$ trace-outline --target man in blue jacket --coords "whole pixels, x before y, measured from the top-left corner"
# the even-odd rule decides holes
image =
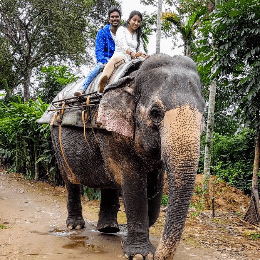
[[[121,17],[121,12],[118,8],[114,7],[108,10],[108,18],[109,24],[108,24],[103,28],[99,30],[96,37],[95,46],[95,53],[97,61],[97,65],[96,66],[89,74],[83,84],[83,85],[80,90],[76,91],[73,95],[78,96],[84,94],[85,91],[88,86],[97,75],[99,71],[103,68],[104,68],[108,61],[112,56],[115,50],[115,43],[114,41],[116,33],[117,30],[120,25]]]

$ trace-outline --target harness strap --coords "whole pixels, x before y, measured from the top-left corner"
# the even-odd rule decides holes
[[[76,176],[72,171],[65,157],[65,155],[63,149],[61,137],[61,124],[59,124],[59,141],[61,153],[65,162],[66,165],[69,171],[68,175],[67,175],[70,182],[74,184],[80,184],[80,183]]]
[[[51,121],[50,125],[51,127],[54,123],[56,115],[56,113],[54,113],[52,118]]]
[[[88,141],[87,142],[86,133],[86,126],[85,122],[87,118],[87,114],[86,111],[83,110],[82,113],[82,119],[84,132],[84,136],[85,140],[88,145],[89,147],[90,145]]]

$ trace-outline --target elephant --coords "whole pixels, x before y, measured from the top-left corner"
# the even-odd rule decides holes
[[[155,259],[172,259],[183,230],[190,202],[194,187],[200,153],[200,138],[204,125],[204,119],[203,115],[205,104],[202,94],[200,79],[194,62],[186,56],[177,55],[172,57],[166,54],[154,54],[145,60],[137,70],[109,85],[105,89],[99,105],[97,120],[102,128],[86,128],[83,135],[82,127],[72,126],[51,126],[51,136],[59,168],[65,183],[68,193],[67,206],[68,211],[67,226],[72,229],[83,228],[85,223],[82,214],[80,185],[101,189],[101,198],[99,216],[97,228],[100,232],[109,233],[115,233],[119,231],[119,226],[117,220],[117,213],[119,209],[119,196],[122,195],[124,205],[127,218],[127,234],[123,239],[123,251],[129,260],[141,255],[145,259],[151,256]],[[164,183],[164,175],[166,171],[168,186],[168,204],[164,229],[157,250],[151,243],[149,237],[149,229],[155,222],[159,215]]]

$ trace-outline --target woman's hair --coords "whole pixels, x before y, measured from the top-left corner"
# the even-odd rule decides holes
[[[129,24],[129,23],[133,16],[138,15],[140,18],[142,22],[142,14],[138,11],[132,11],[129,16],[128,20],[125,22],[123,26],[127,27]],[[142,32],[141,24],[136,31],[137,35],[137,52],[139,47],[140,45],[140,43]]]

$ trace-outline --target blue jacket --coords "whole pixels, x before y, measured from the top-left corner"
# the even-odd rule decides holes
[[[107,59],[105,58],[111,58],[115,50],[115,43],[111,35],[110,29],[111,25],[106,25],[105,27],[99,30],[96,37],[95,48],[95,53],[97,61],[98,62],[100,62],[104,64],[107,63]]]

